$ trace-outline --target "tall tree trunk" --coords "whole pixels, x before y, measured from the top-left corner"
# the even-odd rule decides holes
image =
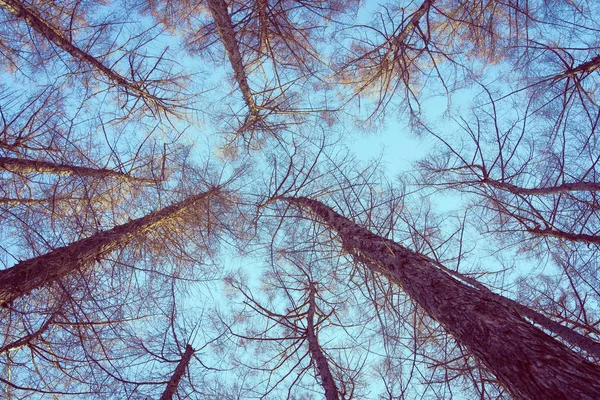
[[[253,120],[257,120],[260,118],[256,104],[250,88],[248,82],[243,61],[241,55],[231,19],[227,9],[227,3],[223,0],[207,0],[208,5],[220,38],[225,48],[232,67],[234,72],[234,76]]]
[[[15,173],[25,174],[32,173],[43,173],[61,175],[72,175],[99,178],[103,178],[110,177],[124,180],[148,182],[153,182],[149,179],[137,178],[124,173],[105,168],[93,168],[38,160],[22,159],[6,157],[0,157],[0,168]]]
[[[22,261],[7,269],[0,271],[0,307],[26,294],[35,289],[51,283],[56,280],[66,276],[78,269],[88,267],[98,258],[126,244],[133,239],[159,225],[167,222],[181,212],[204,200],[219,189],[215,189],[204,193],[189,197],[185,200],[108,230],[99,232],[88,238],[82,239],[65,246],[56,249],[48,253],[28,260]]]
[[[307,328],[306,332],[310,355],[312,359],[316,364],[316,368],[321,379],[321,384],[325,392],[325,396],[326,400],[338,400],[339,398],[337,388],[327,360],[319,344],[314,323],[315,307],[315,289],[313,284],[311,283],[309,295],[309,306],[307,312]]]
[[[428,13],[435,0],[425,0],[416,11],[415,11],[410,19],[399,33],[391,38],[390,41],[397,49],[406,46],[405,41],[410,33],[417,27],[421,19],[424,15]]]
[[[31,28],[53,43],[76,59],[90,66],[113,82],[127,91],[157,106],[167,112],[170,112],[163,100],[150,93],[142,88],[142,84],[130,81],[110,68],[106,66],[97,58],[82,50],[69,40],[60,29],[50,23],[40,16],[31,6],[27,6],[18,0],[0,0],[0,6],[22,20]]]
[[[188,367],[191,358],[195,351],[191,345],[187,344],[183,355],[167,385],[163,393],[160,398],[160,400],[171,400],[176,392],[179,384]]]
[[[443,325],[445,329],[474,354],[480,358],[512,395],[519,399],[600,399],[600,366],[592,364],[524,319],[516,309],[454,278],[436,266],[434,261],[392,241],[376,235],[339,214],[321,202],[304,197],[294,198],[286,197],[281,199],[312,212],[339,235],[344,249],[361,261],[372,270],[385,275],[393,282],[397,284],[433,318]]]
[[[502,302],[508,307],[517,309],[521,315],[526,317],[545,329],[546,329],[572,345],[577,347],[600,359],[600,344],[588,337],[582,335],[576,331],[565,326],[555,321],[543,314],[527,306],[517,302],[511,299],[497,294],[493,292],[486,286],[474,279],[458,272],[447,268],[440,264],[436,263],[438,267],[455,277],[478,289],[487,295],[491,296],[498,301]]]

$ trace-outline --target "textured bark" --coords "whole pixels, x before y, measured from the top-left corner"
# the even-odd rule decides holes
[[[422,17],[427,13],[428,13],[435,0],[425,0],[412,16],[408,23],[405,26],[399,34],[394,36],[391,41],[395,45],[396,49],[405,46],[404,42],[413,29],[418,25]]]
[[[102,179],[108,177],[134,181],[150,181],[140,178],[132,177],[130,175],[105,168],[93,168],[56,163],[45,161],[0,157],[0,168],[15,173],[25,174],[32,173],[43,173],[61,175],[71,175],[91,177]]]
[[[571,233],[549,228],[531,228],[526,230],[533,234],[542,236],[551,237],[562,239],[570,241],[587,243],[592,244],[600,245],[600,236],[596,235],[584,234]]]
[[[600,67],[600,55],[597,55],[588,61],[566,70],[565,72],[556,76],[553,80],[558,80],[562,79],[567,78],[577,77],[578,75],[589,74],[599,69]]]
[[[8,205],[12,206],[21,205],[28,205],[45,204],[60,201],[73,199],[66,197],[54,197],[41,199],[23,198],[24,199],[14,198],[0,197],[0,205]]]
[[[160,398],[160,400],[171,400],[176,392],[179,384],[188,367],[191,358],[194,353],[194,350],[191,345],[188,344],[183,355],[167,385],[163,393]]]
[[[595,192],[600,191],[600,182],[584,182],[564,183],[560,185],[537,188],[524,188],[508,183],[489,179],[485,179],[481,181],[490,186],[510,192],[519,195],[546,195],[566,193],[574,191],[586,191]]]
[[[465,282],[506,305],[507,307],[516,309],[523,316],[528,318],[543,328],[551,332],[570,344],[579,348],[600,359],[600,344],[588,337],[582,335],[576,331],[565,326],[555,321],[543,314],[529,307],[519,303],[509,298],[496,294],[484,285],[472,278],[457,272],[449,269],[439,263],[438,266],[453,276]]]
[[[246,72],[237,41],[232,21],[227,9],[227,3],[223,0],[207,0],[208,5],[216,26],[220,38],[225,48],[233,70],[235,79],[238,84],[244,100],[250,112],[251,117],[254,119],[259,119],[258,110],[248,83]]]
[[[384,275],[398,285],[434,319],[443,325],[445,329],[482,361],[516,399],[600,399],[600,366],[591,363],[539,329],[522,317],[518,310],[475,288],[454,278],[438,267],[434,261],[394,242],[376,235],[352,222],[322,203],[311,199],[301,197],[280,199],[309,210],[339,235],[344,249],[375,271]]]
[[[339,398],[337,388],[327,360],[319,344],[314,323],[315,306],[315,288],[311,285],[309,296],[309,306],[307,312],[307,328],[306,332],[310,355],[312,360],[315,362],[318,373],[321,378],[321,384],[325,392],[325,396],[326,400],[338,400]]]
[[[193,206],[210,196],[213,192],[209,191],[188,198],[182,201],[106,231],[101,231],[89,237],[56,249],[48,253],[28,260],[22,261],[7,269],[0,271],[0,306],[5,305],[37,288],[44,286],[81,268],[87,268],[98,258],[126,244],[137,237],[161,224],[167,223],[171,219],[184,210]]]
[[[126,90],[168,111],[162,100],[142,89],[140,84],[136,82],[132,82],[105,65],[95,57],[82,50],[74,44],[57,28],[43,18],[34,10],[30,7],[17,0],[0,0],[0,6],[23,21],[34,30],[76,59],[89,65],[109,79]]]

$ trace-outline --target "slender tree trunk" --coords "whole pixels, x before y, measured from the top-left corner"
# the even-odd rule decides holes
[[[600,366],[589,362],[521,317],[518,310],[454,278],[436,266],[434,261],[394,242],[376,235],[354,223],[320,202],[303,197],[295,198],[286,197],[280,199],[309,210],[339,235],[344,249],[375,271],[383,274],[399,286],[433,318],[443,325],[445,329],[474,354],[480,358],[512,395],[519,399],[600,399]]]
[[[74,58],[89,65],[119,86],[152,103],[158,106],[164,110],[169,111],[160,99],[141,88],[139,83],[129,81],[124,77],[105,65],[98,59],[82,50],[70,41],[59,28],[54,26],[39,15],[32,7],[24,5],[20,0],[0,0],[0,6],[22,20],[30,27],[51,42],[69,54]]]
[[[435,0],[425,0],[421,5],[414,13],[411,18],[399,34],[395,35],[390,41],[395,45],[397,49],[406,46],[404,42],[412,30],[416,27],[423,16],[428,13]]]
[[[0,307],[38,288],[44,286],[70,274],[76,270],[89,267],[97,258],[109,253],[117,248],[126,244],[135,238],[161,224],[166,223],[182,211],[195,205],[204,200],[212,194],[213,190],[190,197],[178,203],[171,205],[142,217],[135,219],[106,231],[101,231],[89,237],[56,249],[48,253],[19,263],[7,269],[0,271]]]
[[[533,234],[541,236],[552,237],[565,240],[600,245],[600,236],[596,235],[566,232],[564,231],[548,228],[528,228],[527,231]]]
[[[246,72],[237,41],[232,21],[227,9],[227,3],[223,0],[207,0],[208,5],[219,35],[222,42],[225,48],[232,67],[234,72],[234,76],[242,94],[251,116],[255,120],[259,119],[258,109],[248,83]]]
[[[167,386],[164,391],[159,400],[171,400],[176,392],[179,384],[188,367],[191,358],[195,351],[192,346],[188,344],[185,349],[185,351],[172,376],[167,384]]]
[[[25,174],[32,173],[43,173],[61,175],[72,175],[99,178],[103,178],[110,177],[125,180],[151,182],[151,180],[133,177],[124,173],[105,168],[93,168],[56,163],[46,161],[23,159],[4,157],[0,157],[0,168],[15,173]]]
[[[309,305],[307,313],[307,328],[306,332],[310,355],[313,361],[315,362],[318,373],[321,378],[321,384],[325,392],[325,396],[326,400],[338,400],[339,398],[337,388],[327,360],[319,344],[314,323],[315,306],[315,287],[311,284],[309,296]]]
[[[600,67],[600,55],[597,55],[588,61],[578,65],[572,68],[567,69],[566,71],[556,76],[552,79],[556,81],[566,78],[570,78],[585,74],[589,74],[599,69]]]
[[[600,182],[582,182],[564,183],[560,185],[536,188],[523,188],[509,183],[488,179],[484,179],[482,182],[490,186],[510,192],[519,195],[545,195],[566,193],[574,191],[583,191],[596,192],[600,191]]]
[[[41,327],[34,332],[30,333],[23,337],[19,339],[0,347],[0,354],[16,349],[18,349],[31,343],[45,332],[47,331],[49,327],[53,324],[59,312],[55,312],[43,323]]]

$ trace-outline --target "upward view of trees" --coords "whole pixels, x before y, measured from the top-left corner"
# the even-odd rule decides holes
[[[384,2],[264,0],[125,0],[117,2],[0,0],[0,398],[185,399],[396,399],[431,398],[532,399],[599,399],[600,389],[600,5],[588,0],[478,1],[437,0]],[[384,141],[382,156],[369,160],[354,140],[366,136],[368,142]],[[408,167],[399,166],[405,159],[418,159]]]

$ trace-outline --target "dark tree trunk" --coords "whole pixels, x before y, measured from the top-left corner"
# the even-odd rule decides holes
[[[159,400],[171,400],[176,392],[179,384],[188,367],[190,361],[193,354],[194,354],[194,350],[191,345],[187,344],[185,350],[185,351],[172,376],[167,384],[167,386],[164,391]]]
[[[566,193],[579,191],[600,192],[600,182],[589,182],[585,181],[579,182],[565,183],[555,186],[551,186],[536,188],[524,188],[508,183],[486,178],[480,181],[490,186],[500,189],[519,195],[545,195]]]
[[[484,285],[472,278],[457,272],[449,269],[439,263],[437,266],[455,277],[478,289],[487,295],[492,297],[498,301],[503,302],[507,307],[517,309],[521,315],[526,317],[545,329],[560,337],[565,341],[583,350],[596,357],[600,360],[600,344],[588,337],[584,336],[576,331],[565,326],[555,321],[543,314],[525,305],[519,303],[509,298],[496,294]]]
[[[227,54],[234,72],[234,76],[252,118],[256,120],[259,119],[258,110],[248,83],[247,77],[230,15],[229,15],[226,2],[222,0],[207,0],[208,5],[219,35]]]
[[[190,197],[182,201],[106,231],[99,232],[88,238],[82,239],[65,246],[56,249],[48,253],[28,260],[22,261],[7,269],[0,271],[0,307],[26,294],[35,289],[51,283],[58,279],[66,276],[78,269],[89,267],[97,258],[109,253],[117,248],[126,244],[140,235],[158,225],[164,223],[182,211],[209,197],[213,192],[210,191]]]
[[[316,366],[316,368],[321,379],[321,385],[325,392],[325,396],[326,400],[338,400],[339,398],[337,388],[327,360],[319,344],[314,323],[315,307],[315,287],[311,284],[309,296],[309,305],[307,313],[307,328],[306,332],[310,355]]]
[[[443,325],[445,329],[474,354],[479,357],[511,394],[517,399],[600,399],[600,366],[591,363],[530,323],[521,316],[518,310],[473,287],[454,278],[438,267],[434,261],[392,241],[376,235],[349,220],[322,203],[311,199],[302,197],[281,199],[312,212],[339,235],[344,249],[375,271],[384,275],[397,284],[433,318]]]
[[[72,175],[98,178],[100,179],[110,177],[125,180],[151,182],[141,178],[136,178],[124,173],[105,168],[94,168],[57,163],[46,161],[14,158],[4,157],[0,157],[0,168],[15,173],[25,174],[32,173],[43,173],[61,175]]]

